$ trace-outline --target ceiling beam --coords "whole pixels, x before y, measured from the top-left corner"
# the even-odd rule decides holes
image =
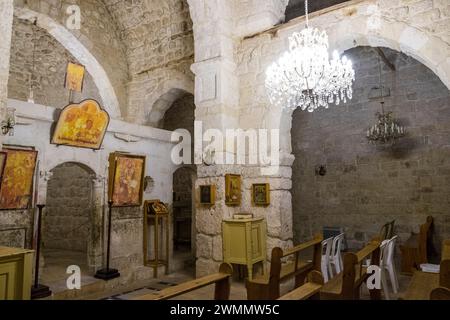
[[[391,70],[395,72],[396,70],[395,65],[390,61],[389,60],[386,56],[384,52],[380,47],[376,47],[375,49],[376,51],[380,56],[384,62]]]

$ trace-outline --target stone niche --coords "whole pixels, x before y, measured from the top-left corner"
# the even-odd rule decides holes
[[[92,172],[78,164],[74,163],[65,163],[52,170],[52,176],[48,183],[47,200],[47,204],[44,224],[43,239],[43,244],[46,249],[59,249],[86,252],[90,238],[90,233],[93,214],[93,189]]]
[[[376,51],[369,47],[358,47],[345,52],[352,61],[356,74],[353,99],[347,103],[309,113],[296,110],[293,115],[292,146],[295,157],[292,180],[294,232],[296,241],[300,241],[321,230],[323,226],[344,226],[349,247],[358,247],[378,233],[384,223],[396,219],[396,232],[404,242],[412,231],[418,232],[418,226],[425,222],[426,216],[431,215],[435,218],[435,247],[440,249],[440,240],[450,237],[450,216],[448,212],[450,187],[450,150],[448,146],[450,123],[450,92],[431,70],[412,58],[398,52],[383,48],[389,60],[395,64],[396,72],[391,71],[383,62],[382,84],[390,89],[390,96],[385,98],[387,111],[392,111],[399,122],[407,128],[407,135],[391,147],[371,145],[366,141],[365,132],[376,120],[375,113],[380,111],[379,99],[370,99],[372,87],[379,87],[379,58]],[[314,174],[317,165],[326,165],[327,171],[324,176]]]

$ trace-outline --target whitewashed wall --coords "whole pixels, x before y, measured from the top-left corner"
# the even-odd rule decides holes
[[[170,141],[171,132],[159,129],[141,126],[112,119],[103,143],[101,150],[96,151],[88,149],[51,145],[52,126],[55,119],[55,108],[32,104],[25,102],[9,99],[8,106],[16,109],[18,118],[14,136],[6,136],[3,142],[5,148],[9,145],[32,146],[39,152],[38,187],[38,203],[46,204],[47,183],[51,176],[51,170],[62,163],[69,162],[75,162],[83,164],[91,169],[95,174],[92,178],[94,182],[94,202],[95,210],[91,232],[103,235],[98,241],[93,235],[88,248],[88,264],[94,270],[100,268],[104,262],[105,225],[103,221],[103,206],[107,201],[108,157],[111,152],[118,151],[147,156],[145,175],[153,178],[154,184],[150,191],[144,193],[144,199],[160,199],[171,206],[172,200],[172,176],[177,167],[173,165],[170,157],[172,145]],[[133,272],[137,268],[143,265],[143,217],[142,208],[126,208],[113,211],[112,238],[112,265],[119,268]],[[31,227],[31,214],[21,211],[0,211],[0,227],[22,224],[27,227]]]

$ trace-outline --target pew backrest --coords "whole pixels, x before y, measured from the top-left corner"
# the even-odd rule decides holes
[[[423,262],[428,261],[427,257],[428,255],[428,247],[429,239],[431,235],[431,230],[433,223],[433,218],[432,216],[428,216],[425,223],[420,226],[419,240],[418,245],[419,254]]]
[[[322,248],[321,244],[323,239],[323,235],[317,235],[311,240],[306,242],[285,250],[279,247],[273,248],[271,256],[270,267],[268,278],[246,280],[247,295],[248,299],[253,300],[267,299],[272,300],[280,298],[280,282],[285,279],[295,277],[295,288],[303,284],[307,275],[310,271],[315,270],[320,272],[321,268]],[[300,254],[313,247],[313,255],[312,262],[300,262]],[[283,260],[288,260],[288,263],[283,265]],[[289,261],[289,258],[293,258],[293,261]]]
[[[308,280],[306,283],[282,296],[277,300],[305,300],[319,295],[320,290],[324,283],[324,279],[322,275],[319,271],[313,270],[308,275]]]
[[[380,247],[381,242],[377,239],[374,239],[361,250],[355,253],[353,252],[348,252],[344,254],[343,262],[344,264],[343,271],[324,285],[321,291],[321,299],[341,299],[350,300],[359,299],[359,289],[361,285],[367,278],[366,270],[363,266],[366,262],[368,257],[370,256],[371,264],[378,266],[380,265],[380,256],[381,258]],[[370,290],[371,299],[380,299],[380,294],[379,290]]]
[[[364,271],[363,265],[366,261],[369,256],[370,256],[371,265],[379,266],[380,264],[381,253],[380,250],[380,241],[376,240],[372,240],[371,242],[362,249],[356,253],[345,253],[344,258],[344,271],[342,285],[342,294],[344,298],[349,297],[347,298],[353,297],[354,292],[356,287],[359,287],[362,282],[367,278],[367,275],[363,273]]]

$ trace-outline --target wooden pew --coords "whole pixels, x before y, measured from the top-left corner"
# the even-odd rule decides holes
[[[369,276],[366,272],[367,268],[362,266],[366,262],[366,258],[370,256],[372,266],[373,265],[380,265],[380,246],[381,242],[377,239],[372,241],[360,251],[356,253],[345,253],[343,259],[344,267],[342,272],[333,278],[323,286],[320,292],[320,300],[358,300],[360,296],[360,286],[366,281]],[[381,299],[381,292],[377,289],[369,290],[372,301]]]
[[[401,265],[401,272],[405,274],[412,274],[414,271],[419,269],[420,264],[427,263],[428,261],[428,255],[427,248],[431,234],[431,230],[433,223],[433,216],[428,216],[425,223],[420,226],[420,230],[419,234],[412,233],[411,237],[406,241],[404,245],[400,246],[402,256]]]
[[[273,248],[271,257],[270,270],[269,275],[256,277],[251,280],[246,279],[247,299],[252,300],[274,300],[280,298],[280,282],[289,278],[295,277],[295,289],[304,283],[307,275],[310,271],[315,270],[320,272],[321,268],[322,247],[321,243],[323,239],[323,235],[317,235],[314,239],[284,251],[278,247]],[[299,253],[313,247],[313,258],[312,262],[300,261]],[[294,257],[293,261],[287,263],[282,265],[282,258]]]
[[[133,300],[167,300],[212,284],[215,284],[215,289],[214,300],[229,300],[230,290],[230,279],[232,275],[232,266],[226,263],[222,263],[218,273],[210,275],[197,279],[182,283],[178,285],[164,289],[158,292],[135,297]]]
[[[444,240],[442,246],[442,250],[440,268],[440,286],[443,287],[450,288],[450,239],[446,240]]]
[[[318,271],[314,270],[308,274],[308,281],[304,284],[279,298],[278,300],[297,300],[316,299],[320,299],[320,291],[324,283],[323,275]]]
[[[450,300],[450,240],[444,240],[442,247],[442,254],[439,274],[419,271],[415,271],[412,278],[409,286],[403,298],[406,300]]]

